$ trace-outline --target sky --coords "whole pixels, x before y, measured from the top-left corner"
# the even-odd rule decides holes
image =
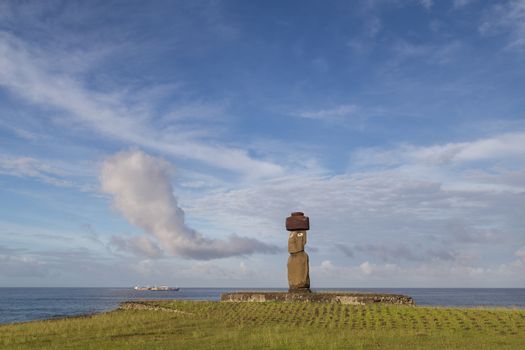
[[[100,287],[162,284],[183,287],[287,287],[287,234],[283,221],[294,211],[302,211],[311,219],[306,250],[309,255],[312,288],[403,287],[525,287],[525,1],[440,0],[292,1],[0,1],[0,7],[0,287]]]

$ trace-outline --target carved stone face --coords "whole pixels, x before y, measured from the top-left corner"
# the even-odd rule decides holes
[[[298,253],[296,252],[304,251],[305,246],[307,242],[306,231],[291,231],[289,233],[288,248],[288,252],[291,253]]]

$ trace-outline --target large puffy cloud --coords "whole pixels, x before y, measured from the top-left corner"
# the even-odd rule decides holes
[[[255,239],[236,235],[232,235],[223,240],[206,238],[185,224],[185,213],[178,205],[170,180],[171,167],[169,163],[161,159],[150,156],[140,151],[129,151],[120,153],[106,160],[102,167],[101,178],[102,190],[113,196],[115,205],[130,223],[139,227],[156,238],[162,246],[166,248],[176,255],[184,257],[204,260],[257,253],[276,253],[278,248]],[[140,239],[132,242],[133,250],[140,249],[150,256],[156,256],[157,252],[149,239]],[[130,245],[122,240],[117,240],[120,247],[125,247]]]

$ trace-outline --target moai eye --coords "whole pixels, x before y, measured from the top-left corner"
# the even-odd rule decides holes
[[[303,233],[301,232],[297,234],[298,237],[302,237],[303,235]]]
[[[292,238],[294,233],[292,231],[289,235],[289,238]]]

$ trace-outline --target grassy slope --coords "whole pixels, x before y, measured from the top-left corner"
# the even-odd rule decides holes
[[[157,301],[147,305],[161,307],[163,310],[122,310],[86,317],[24,323],[0,326],[0,349],[62,348],[81,349],[161,349],[172,348],[195,349],[303,349],[307,348],[332,349],[525,349],[525,310],[485,309],[457,309],[379,305],[360,306],[308,303],[229,303],[174,301]],[[177,309],[184,312],[169,312]]]

